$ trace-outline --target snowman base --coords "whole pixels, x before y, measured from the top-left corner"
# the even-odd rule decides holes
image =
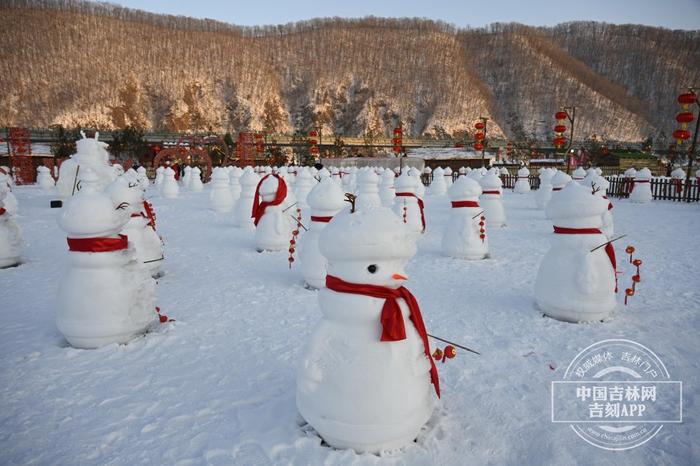
[[[22,263],[20,257],[12,257],[10,258],[4,258],[0,259],[0,269],[4,269],[16,267],[20,266]]]
[[[126,344],[132,340],[148,333],[148,329],[140,329],[140,330],[105,336],[91,337],[69,336],[64,334],[65,339],[69,343],[71,347],[81,349],[94,349],[106,346],[114,343],[119,344]]]
[[[573,309],[565,309],[539,302],[537,304],[539,309],[548,317],[557,320],[570,323],[581,323],[600,322],[604,321],[610,317],[615,308],[611,309],[600,308],[593,310],[584,311]]]

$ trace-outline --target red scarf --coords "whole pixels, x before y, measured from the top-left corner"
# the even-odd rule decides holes
[[[257,225],[264,214],[267,207],[271,206],[280,205],[286,197],[287,193],[287,186],[283,179],[276,174],[269,175],[269,174],[260,180],[256,188],[251,218],[254,218],[254,224]],[[263,182],[270,176],[277,178],[279,183],[275,198],[271,201],[260,201],[260,196],[259,191]]]
[[[483,191],[482,194],[499,195],[501,194],[501,192],[497,190],[486,190],[488,191]]]
[[[602,234],[601,230],[597,228],[570,228],[554,226],[554,234]],[[614,247],[612,243],[607,243],[604,249],[609,259],[613,269],[615,276],[615,280],[616,284],[615,289],[616,293],[618,289],[617,286],[617,282],[616,259]]]
[[[672,178],[672,184],[674,184],[676,188],[676,192],[679,193],[683,192],[682,191],[682,183],[681,179],[676,178]]]
[[[119,234],[118,238],[108,237],[78,238],[67,238],[67,241],[70,251],[77,252],[110,252],[128,249],[128,239],[126,235]]]
[[[402,313],[397,300],[403,298],[410,310],[410,320],[423,341],[424,351],[431,365],[430,374],[432,383],[438,397],[440,397],[439,379],[437,369],[430,352],[427,333],[417,301],[407,288],[403,287],[396,289],[373,285],[349,283],[330,275],[326,275],[326,287],[334,292],[362,295],[378,298],[382,298],[386,300],[383,306],[381,316],[382,333],[380,341],[400,341],[406,339],[405,327]]]
[[[398,197],[413,197],[417,199],[417,201],[419,208],[421,216],[422,227],[422,231],[424,232],[426,228],[426,223],[424,213],[424,204],[423,200],[418,197],[413,193],[406,192],[403,192],[394,194]]]
[[[451,202],[452,208],[454,208],[471,207],[476,208],[480,207],[477,201],[453,201]]]
[[[313,215],[310,217],[311,221],[326,223],[330,222],[333,218],[333,216],[313,216]]]
[[[0,216],[4,215],[6,211],[6,209],[5,208],[1,208],[0,206]]]
[[[150,225],[155,232],[156,229],[156,218],[154,210],[151,204],[146,200],[143,201],[143,206],[146,213],[146,217],[149,221],[149,227]]]
[[[608,210],[612,210],[614,206],[613,205],[610,201],[609,201],[608,208]],[[603,199],[609,200],[608,198],[607,196],[602,196]]]

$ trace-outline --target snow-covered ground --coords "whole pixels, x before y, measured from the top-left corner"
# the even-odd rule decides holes
[[[441,231],[449,212],[447,197],[426,199],[428,229],[408,270],[408,285],[421,304],[429,332],[480,350],[481,356],[460,352],[457,358],[439,366],[443,400],[417,443],[389,456],[360,455],[328,448],[308,429],[301,429],[295,405],[295,372],[304,344],[320,315],[315,292],[303,288],[297,266],[289,271],[286,253],[255,253],[252,232],[232,228],[231,215],[217,215],[209,209],[208,189],[201,193],[182,192],[179,199],[152,198],[166,245],[165,275],[158,284],[160,310],[176,320],[125,346],[114,345],[97,350],[70,349],[54,325],[54,295],[68,255],[65,237],[56,224],[57,210],[48,209],[49,196],[34,187],[16,187],[20,208],[19,220],[26,242],[24,265],[0,271],[0,464],[100,464],[121,465],[166,464],[178,465],[223,464],[258,465],[375,464],[460,465],[471,464],[635,464],[696,464],[700,463],[698,393],[700,382],[700,306],[698,234],[700,227],[700,205],[662,202],[642,206],[615,200],[616,233],[630,235],[616,244],[621,263],[625,261],[624,245],[633,244],[644,262],[639,292],[606,323],[578,325],[545,318],[534,306],[533,284],[539,261],[547,249],[552,226],[534,206],[534,195],[505,194],[508,228],[488,232],[492,259],[472,263],[443,257],[440,252]],[[568,426],[550,423],[550,381],[561,380],[563,371],[580,350],[605,338],[628,338],[648,346],[664,361],[673,379],[684,381],[684,423],[667,425],[652,441],[629,451],[605,451],[586,444]],[[629,275],[621,276],[623,289],[629,282]]]

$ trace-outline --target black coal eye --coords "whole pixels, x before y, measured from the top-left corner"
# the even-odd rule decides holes
[[[378,270],[378,266],[374,264],[370,265],[367,268],[368,271],[373,274]]]

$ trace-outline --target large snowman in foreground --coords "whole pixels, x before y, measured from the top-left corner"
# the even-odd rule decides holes
[[[602,232],[602,216],[608,209],[608,200],[592,194],[590,189],[572,181],[559,193],[551,199],[546,209],[547,217],[554,223],[554,234],[551,240],[551,247],[542,260],[535,282],[535,296],[538,306],[546,315],[561,320],[572,322],[595,321],[606,318],[614,311],[616,304],[615,252],[611,243],[604,245],[609,240]]]
[[[300,413],[328,444],[337,448],[350,448],[360,452],[378,452],[402,447],[412,442],[431,415],[439,385],[437,371],[430,355],[426,331],[416,299],[402,285],[406,279],[404,268],[417,250],[411,234],[399,218],[385,207],[355,212],[338,214],[320,235],[320,249],[328,261],[327,287],[319,291],[319,302],[323,315],[311,338],[298,375],[297,404]]]
[[[89,168],[82,173],[82,182],[80,191],[66,203],[58,220],[59,226],[68,234],[69,258],[68,268],[60,282],[57,303],[57,327],[71,345],[80,348],[95,348],[114,343],[125,343],[136,336],[145,332],[157,316],[155,309],[155,282],[144,267],[138,262],[133,250],[129,247],[127,236],[118,234],[129,220],[129,211],[113,204],[109,196],[99,191],[99,177]]]

